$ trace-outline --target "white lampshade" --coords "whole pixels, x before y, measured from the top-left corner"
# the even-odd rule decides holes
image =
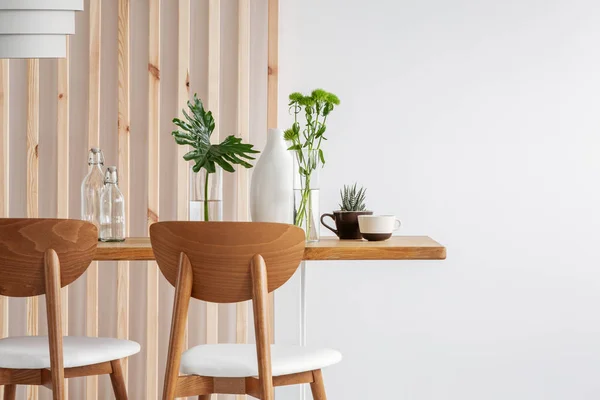
[[[0,58],[62,58],[66,57],[66,48],[67,44],[66,35],[0,35]]]
[[[82,11],[84,6],[84,0],[0,0],[0,10],[63,10]]]
[[[40,35],[49,34],[68,35],[75,34],[75,11],[39,10],[0,10],[0,35],[31,34]]]
[[[75,33],[75,12],[83,10],[83,0],[0,0],[0,58],[66,58],[66,36]]]

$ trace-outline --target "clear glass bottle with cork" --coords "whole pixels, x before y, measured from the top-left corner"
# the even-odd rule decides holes
[[[126,227],[125,223],[125,211],[124,198],[122,193],[118,187],[118,175],[116,166],[109,166],[106,171],[104,181],[104,187],[102,191],[100,202],[100,241],[107,242],[121,242],[125,240]]]
[[[84,179],[81,186],[81,219],[93,223],[100,231],[100,199],[102,191],[104,187],[104,176],[103,172],[104,158],[102,151],[98,148],[91,148],[89,152],[88,161],[88,173]]]

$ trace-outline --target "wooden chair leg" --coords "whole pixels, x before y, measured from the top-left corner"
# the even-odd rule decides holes
[[[16,398],[16,389],[17,385],[4,385],[4,400],[15,400]]]
[[[179,375],[180,361],[184,345],[185,327],[187,318],[193,283],[193,273],[191,264],[187,256],[181,252],[177,281],[175,287],[175,295],[172,318],[166,369],[162,400],[171,400],[175,399],[177,383]]]
[[[315,400],[327,400],[326,395],[324,383],[322,374],[321,370],[314,370],[313,373],[313,379],[314,381],[310,384],[313,398]]]
[[[128,400],[126,386],[120,360],[115,360],[111,361],[112,373],[110,374],[110,378],[116,400]]]

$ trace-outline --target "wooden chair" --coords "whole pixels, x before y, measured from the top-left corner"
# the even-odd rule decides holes
[[[107,338],[83,337],[63,337],[61,329],[61,306],[60,289],[74,281],[84,273],[95,255],[98,237],[97,228],[91,223],[73,220],[37,219],[0,219],[0,295],[14,297],[27,297],[45,294],[48,329],[48,337],[42,336],[12,337],[0,339],[0,385],[4,385],[4,400],[15,400],[16,385],[43,385],[53,390],[53,400],[64,400],[65,378],[109,374],[117,400],[128,399],[120,359],[139,353],[140,345],[132,341]]]
[[[199,395],[198,400],[209,400],[212,394],[246,394],[264,400],[274,400],[273,386],[310,383],[314,400],[326,400],[321,369],[341,361],[341,354],[334,350],[290,346],[270,345],[269,332],[268,294],[283,285],[295,272],[303,257],[305,242],[304,231],[291,225],[266,223],[204,222],[162,222],[151,225],[150,236],[155,257],[164,276],[176,288],[163,395],[163,400]],[[253,300],[256,345],[230,344],[200,345],[183,352],[183,343],[189,303],[191,297],[210,302],[229,303]]]

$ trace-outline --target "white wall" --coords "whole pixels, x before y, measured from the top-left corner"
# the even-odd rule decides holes
[[[448,258],[445,262],[347,263],[311,263],[308,267],[308,343],[337,346],[347,354],[344,363],[326,372],[331,399],[491,400],[596,399],[600,396],[600,272],[598,259],[600,210],[600,2],[589,0],[377,0],[281,0],[281,105],[291,91],[306,91],[320,86],[338,94],[343,104],[330,118],[326,166],[322,175],[321,213],[335,209],[340,185],[356,181],[368,187],[369,206],[377,213],[396,213],[404,222],[402,234],[428,234],[448,247]],[[280,116],[284,127],[290,120],[283,105]]]

